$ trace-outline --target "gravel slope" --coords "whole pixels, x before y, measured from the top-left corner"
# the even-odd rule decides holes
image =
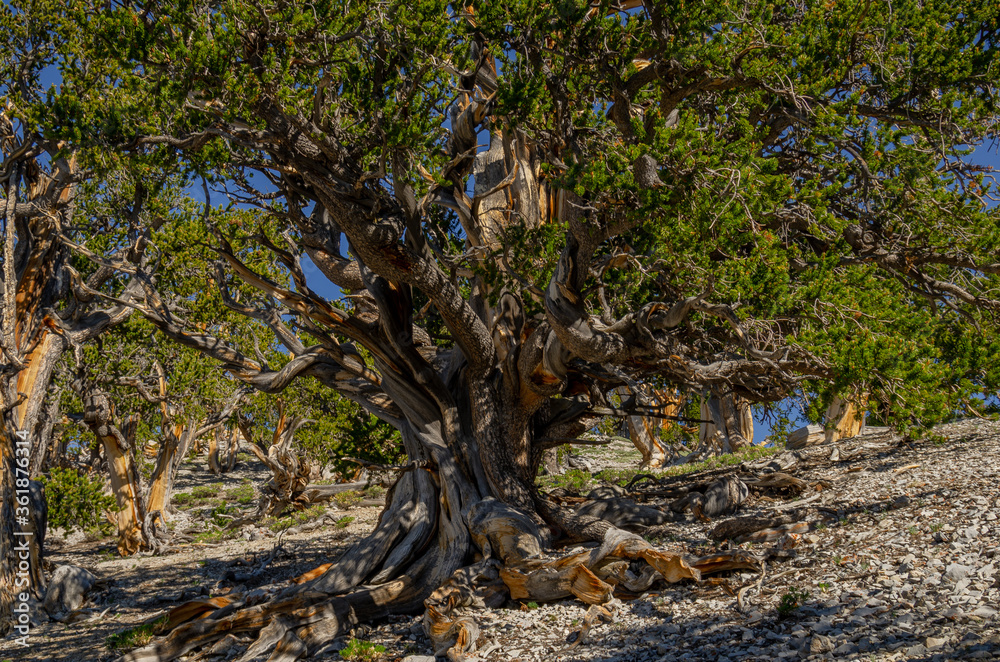
[[[722,585],[670,584],[618,606],[615,622],[595,626],[580,646],[570,649],[566,639],[582,619],[586,606],[571,600],[528,610],[512,609],[471,612],[483,626],[480,659],[534,661],[565,660],[622,662],[692,660],[719,662],[750,660],[923,660],[1000,659],[1000,435],[999,423],[966,421],[938,427],[934,432],[945,439],[904,443],[890,434],[863,436],[803,452],[816,465],[794,475],[804,479],[825,479],[832,484],[803,508],[810,530],[799,537],[793,560],[769,563],[764,574],[735,573]],[[432,653],[415,620],[383,626],[366,637],[387,646],[387,659]],[[689,522],[672,524],[674,543],[698,555],[724,546],[709,540],[706,533],[719,522]],[[768,515],[783,502],[761,498],[742,509],[740,515]],[[778,609],[784,596],[798,597],[799,605],[783,616]],[[750,584],[743,610],[731,592]],[[760,553],[770,543],[739,545]]]
[[[743,543],[738,546],[759,554],[778,544],[790,549],[767,563],[764,573],[733,573],[717,582],[658,585],[637,599],[614,603],[615,620],[595,626],[579,646],[567,643],[583,618],[586,606],[572,600],[540,606],[512,603],[508,608],[469,612],[483,627],[477,659],[532,662],[566,660],[622,662],[688,660],[921,660],[1000,659],[1000,423],[964,421],[936,428],[934,437],[906,444],[890,434],[868,435],[805,450],[792,474],[824,489],[802,493],[800,519],[809,530],[778,542]],[[92,596],[93,621],[68,625],[49,623],[37,628],[30,651],[15,651],[8,641],[0,642],[2,660],[96,660],[116,657],[103,647],[104,637],[193,595],[225,593],[233,584],[232,573],[261,561],[274,549],[275,539],[241,540],[182,549],[171,555],[97,562],[92,547],[68,545],[52,556],[56,562],[85,564],[108,583]],[[278,584],[323,562],[373,525],[378,508],[354,508],[352,525],[341,529],[330,523],[344,514],[334,510],[319,527],[288,537],[266,571],[244,586]],[[337,640],[313,659],[342,660],[338,651],[353,637],[386,647],[381,660],[419,659],[432,653],[418,617],[401,617]],[[707,533],[723,519],[697,523],[689,517],[659,530],[662,545],[700,555],[735,544],[710,540]],[[746,502],[737,515],[766,516],[793,511],[787,498],[759,496]],[[793,457],[787,454],[736,468],[744,476],[758,475]],[[626,465],[628,448],[617,448],[606,457],[609,467]],[[603,468],[600,454],[586,454],[597,470]],[[736,597],[743,587],[743,605]]]

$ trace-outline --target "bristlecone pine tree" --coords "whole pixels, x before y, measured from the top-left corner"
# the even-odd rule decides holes
[[[13,597],[26,592],[41,596],[43,591],[36,518],[24,492],[30,478],[37,478],[47,455],[50,438],[57,421],[59,394],[53,383],[59,361],[72,349],[90,343],[131,315],[130,300],[143,294],[134,273],[152,268],[146,253],[148,233],[163,222],[156,200],[162,182],[159,173],[149,173],[139,182],[109,167],[101,168],[102,180],[94,183],[94,170],[82,167],[75,147],[51,130],[52,115],[43,81],[47,68],[65,55],[56,45],[66,46],[75,29],[54,30],[54,14],[7,4],[0,11],[0,222],[3,234],[0,274],[0,635],[10,630]],[[116,269],[72,254],[74,245],[89,238],[100,244],[99,254],[113,257]],[[26,578],[15,545],[25,540],[31,549]]]
[[[67,44],[62,86],[48,103],[52,135],[80,144],[82,161],[130,157],[184,170],[205,194],[223,285],[242,281],[258,288],[260,300],[230,301],[234,308],[270,327],[291,354],[283,365],[270,366],[237,350],[221,330],[187,325],[183,301],[145,278],[141,313],[164,334],[217,360],[233,376],[263,391],[280,391],[295,379],[315,378],[399,429],[408,459],[375,531],[321,573],[260,605],[206,603],[171,620],[169,633],[127,659],[167,661],[237,631],[261,631],[253,652],[276,648],[273,659],[292,660],[312,653],[357,621],[423,609],[434,644],[457,659],[476,644],[475,622],[451,616],[458,605],[577,597],[599,609],[618,588],[698,577],[702,568],[599,519],[567,512],[538,491],[534,482],[542,452],[593,427],[613,390],[652,381],[754,401],[775,401],[813,382],[863,390],[902,425],[923,425],[948,416],[997,383],[998,216],[986,207],[992,177],[967,156],[996,134],[997,4],[959,0],[823,2],[444,2],[440,1],[97,3],[67,1],[59,21],[87,23],[87,40]],[[230,245],[249,230],[225,223],[219,195],[284,221],[284,234],[258,236],[290,274],[287,282],[265,277]],[[554,543],[591,540],[602,544],[554,563],[536,557]],[[649,564],[640,578],[624,572],[622,559]],[[341,289],[339,302],[319,295],[324,278]]]

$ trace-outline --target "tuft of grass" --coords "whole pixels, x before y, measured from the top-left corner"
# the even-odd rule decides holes
[[[192,497],[196,499],[204,499],[213,498],[222,491],[222,483],[218,484],[196,486],[191,493]]]
[[[383,657],[386,650],[384,646],[363,640],[351,638],[345,647],[339,651],[341,659],[356,662],[375,662]]]
[[[152,639],[169,620],[169,616],[165,615],[152,622],[139,625],[108,636],[105,640],[106,647],[112,651],[118,651],[140,647],[149,643]]]
[[[271,530],[275,532],[279,532],[285,529],[308,522],[321,516],[325,513],[325,509],[322,504],[318,504],[304,510],[293,513],[290,515],[276,519],[272,518],[268,518],[264,520],[264,524]]]
[[[173,494],[171,498],[173,504],[182,509],[187,509],[206,505],[218,507],[226,504],[226,500],[219,495],[228,496],[231,491],[224,492],[222,488],[222,483],[217,484],[198,486],[193,489],[190,493],[185,492]]]
[[[349,516],[345,516],[338,519],[335,523],[335,527],[342,529],[346,528],[356,519],[353,517]]]

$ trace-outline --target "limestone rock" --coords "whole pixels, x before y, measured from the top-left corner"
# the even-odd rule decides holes
[[[97,577],[85,569],[77,566],[65,565],[56,569],[49,583],[44,600],[44,608],[51,614],[62,614],[78,609],[84,604],[87,594],[97,582]]]

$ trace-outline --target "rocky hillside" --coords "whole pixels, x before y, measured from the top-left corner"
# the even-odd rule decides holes
[[[708,472],[712,479],[730,471],[749,481],[770,473],[784,473],[807,484],[793,496],[754,490],[735,516],[705,522],[686,520],[656,527],[666,548],[682,547],[694,557],[738,547],[764,559],[761,569],[711,578],[703,584],[658,585],[637,598],[616,603],[612,621],[594,626],[578,646],[571,642],[583,619],[587,606],[571,601],[474,613],[483,627],[480,659],[521,661],[576,660],[624,662],[690,660],[719,662],[751,660],[923,660],[1000,659],[1000,429],[1000,424],[971,420],[939,427],[926,439],[909,442],[887,433],[857,437]],[[386,625],[364,636],[385,646],[390,660],[415,650],[429,654],[417,621]],[[722,522],[732,522],[731,533],[753,517],[785,523],[743,534],[747,542],[718,541],[711,535]],[[705,479],[705,474],[670,477],[648,493],[667,492],[669,486]]]
[[[907,441],[888,433],[869,434],[796,452],[751,453],[739,464],[719,460],[687,474],[676,469],[644,477],[629,469],[629,448],[587,449],[586,458],[600,478],[618,483],[637,503],[661,509],[668,520],[644,534],[659,546],[698,558],[742,558],[745,568],[711,575],[700,583],[654,584],[638,595],[622,591],[601,619],[580,636],[588,606],[573,600],[549,604],[511,602],[504,608],[468,612],[482,627],[476,659],[506,661],[593,660],[624,661],[825,659],[918,660],[1000,659],[1000,556],[1000,423],[965,421],[940,427],[923,440]],[[49,621],[34,629],[31,649],[19,650],[2,641],[2,660],[114,660],[121,652],[108,646],[144,643],[122,640],[121,632],[188,599],[275,586],[330,559],[373,524],[378,508],[335,503],[307,524],[300,524],[280,538],[264,526],[249,525],[233,539],[180,544],[165,556],[111,560],[106,554],[107,544],[56,542],[51,561],[87,567],[100,581],[72,623]],[[313,658],[426,662],[433,653],[417,616],[362,628],[332,643]],[[671,510],[692,487],[730,479],[736,477],[749,488],[736,513],[701,519]],[[579,502],[597,484],[578,472],[542,480],[566,503]],[[232,660],[248,643],[235,636],[226,647],[188,659]],[[229,476],[235,491],[253,475]]]

